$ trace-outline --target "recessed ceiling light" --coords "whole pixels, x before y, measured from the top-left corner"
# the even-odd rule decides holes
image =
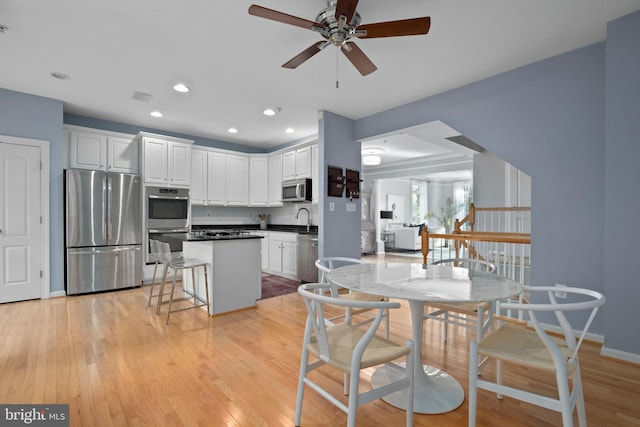
[[[173,86],[173,89],[178,92],[184,93],[189,92],[190,89],[185,84],[181,83],[178,83]]]
[[[289,127],[289,128],[286,129],[285,132],[290,134],[295,132],[295,130],[294,129]]]
[[[380,165],[381,163],[381,157],[376,155],[370,155],[368,156],[363,156],[362,161],[363,165],[372,166]]]
[[[276,111],[270,108],[268,108],[263,111],[263,113],[264,115],[269,116],[274,116],[276,113]]]
[[[159,118],[163,117],[163,114],[161,112],[157,111],[153,111],[149,114],[154,117]]]
[[[70,76],[60,72],[51,72],[50,75],[55,78],[61,80],[70,80]]]
[[[230,127],[228,130],[229,133],[234,133],[232,134],[238,133],[238,129],[234,128],[235,127]]]

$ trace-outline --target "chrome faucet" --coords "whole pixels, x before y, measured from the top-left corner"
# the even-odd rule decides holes
[[[299,212],[303,210],[307,212],[308,219],[307,224],[307,232],[311,231],[310,230],[311,223],[310,218],[310,212],[307,208],[301,207],[303,208],[299,208],[296,214],[295,219],[298,219],[299,217]]]

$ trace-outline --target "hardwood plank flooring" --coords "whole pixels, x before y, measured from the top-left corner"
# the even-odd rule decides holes
[[[70,404],[70,425],[76,426],[293,426],[300,352],[306,309],[297,293],[261,300],[256,308],[213,317],[198,309],[172,314],[169,326],[146,305],[147,287],[115,292],[0,305],[0,403],[66,403]],[[588,422],[592,426],[640,426],[640,367],[599,356],[599,344],[587,343],[582,347],[581,356]],[[561,423],[559,414],[510,399],[498,400],[491,393],[479,391],[478,426],[557,426]],[[468,341],[474,335],[465,329],[452,327],[448,344],[442,343],[441,324],[425,328],[424,362],[446,369],[467,389]],[[302,419],[302,426],[334,426],[346,424],[346,416],[312,390],[306,389]],[[404,412],[381,401],[375,401],[358,409],[358,426],[389,426],[404,424]],[[467,423],[467,400],[459,408],[444,415],[414,415],[415,426],[461,426]],[[506,381],[529,385],[541,390],[554,390],[554,378],[548,374],[530,370],[508,369]],[[402,342],[411,336],[409,308],[405,301],[391,316],[391,338]],[[329,388],[339,393],[342,388],[342,376],[329,368],[313,372],[315,378]],[[366,390],[371,370],[362,375],[362,388]],[[493,367],[488,365],[486,375],[493,375]]]

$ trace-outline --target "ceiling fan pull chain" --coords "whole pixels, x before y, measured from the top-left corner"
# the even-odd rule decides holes
[[[336,50],[336,89],[340,88],[339,87],[339,79],[338,72],[339,54],[339,48],[340,50],[339,46]]]

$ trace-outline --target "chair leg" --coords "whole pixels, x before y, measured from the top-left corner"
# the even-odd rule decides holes
[[[384,317],[385,315],[385,339],[389,340],[390,338],[390,311],[391,310],[387,309],[385,311]]]
[[[358,373],[354,373],[350,376],[349,387],[349,391],[347,419],[347,427],[355,427],[356,423],[356,417],[359,400],[358,388],[359,382],[359,377]]]
[[[175,269],[174,270],[174,274],[171,291],[169,304],[167,312],[167,316],[166,323],[167,325],[169,322],[170,315],[175,292],[176,278],[176,277],[181,270]]]
[[[496,364],[496,383],[500,385],[503,385],[503,361],[497,359]],[[502,401],[503,396],[501,393],[497,393],[497,398]]]
[[[407,341],[407,345],[411,350],[406,357],[406,374],[409,379],[409,390],[407,394],[406,413],[406,426],[409,427],[413,425],[413,414],[414,392],[414,369],[415,365],[414,361],[415,355],[415,346],[413,341]]]
[[[448,340],[448,326],[449,320],[448,322],[449,316],[449,315],[448,311],[445,311],[444,314],[444,319],[445,321],[443,322],[444,326],[444,342],[447,342]]]
[[[556,378],[558,389],[558,393],[563,423],[563,427],[573,427],[573,406],[571,403],[571,394],[569,390],[569,383],[566,371],[566,369],[560,369],[556,368]]]
[[[157,297],[156,315],[159,315],[161,310],[162,301],[164,293],[164,289],[168,272],[168,266],[166,265],[165,264],[164,268],[162,280],[160,287],[159,293]]]
[[[207,312],[209,316],[211,314],[209,300],[208,282],[207,269],[206,265],[207,264],[203,265],[204,276],[205,288],[205,298],[207,305]]]
[[[151,301],[153,296],[153,289],[155,285],[156,274],[157,272],[158,262],[156,262],[154,266],[154,268],[150,289],[147,308],[148,307],[150,307]]]
[[[579,426],[582,427],[587,427],[586,414],[584,400],[581,378],[579,363],[576,363],[576,368],[573,375],[573,393],[577,393],[576,396],[576,405],[578,414]]]
[[[468,427],[475,427],[476,421],[477,399],[477,386],[478,364],[478,342],[474,340],[470,342],[469,369],[469,379],[468,402]]]
[[[304,345],[301,356],[299,376],[298,383],[298,389],[296,403],[295,426],[300,426],[301,415],[303,399],[304,395],[304,378],[306,377],[308,370],[308,351]]]

